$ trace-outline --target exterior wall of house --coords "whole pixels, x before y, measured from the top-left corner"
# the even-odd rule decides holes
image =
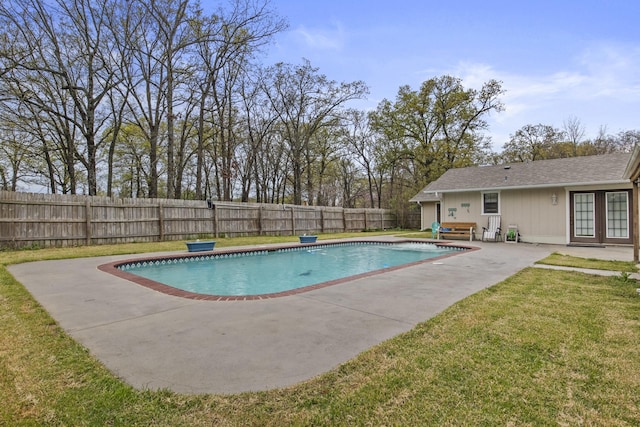
[[[522,241],[536,243],[567,244],[567,222],[566,218],[567,206],[567,193],[561,188],[555,189],[507,190],[500,191],[499,208],[503,232],[506,232],[508,225],[517,225]],[[442,222],[475,222],[477,226],[476,239],[482,239],[482,227],[487,226],[489,215],[482,215],[482,192],[462,192],[460,193],[447,193],[443,195],[442,212]]]
[[[522,241],[534,243],[563,244],[568,243],[567,234],[567,214],[568,204],[567,200],[568,194],[561,188],[548,188],[550,189],[511,190],[501,192],[501,204],[502,226],[505,231],[510,224],[517,225]]]
[[[480,228],[486,222],[481,220],[481,194],[477,192],[461,192],[459,193],[450,193],[442,194],[441,213],[441,222],[476,222]]]
[[[631,189],[633,184],[598,185],[532,189],[499,190],[499,211],[503,235],[511,224],[516,225],[521,236],[522,242],[554,244],[566,244],[570,242],[570,199],[570,191],[612,190]],[[488,225],[488,215],[482,215],[482,192],[473,192],[441,193],[441,222],[475,222],[477,226],[475,238],[479,241],[482,237],[482,227]],[[422,220],[424,229],[429,228],[435,217],[435,203],[423,203]]]
[[[432,223],[436,220],[436,202],[421,202],[421,230],[425,230],[431,228]]]

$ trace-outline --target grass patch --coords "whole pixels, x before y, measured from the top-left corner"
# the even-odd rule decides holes
[[[561,254],[556,252],[537,262],[540,264],[561,266],[591,269],[626,272],[637,272],[638,270],[636,264],[632,261],[602,260],[591,258],[584,258]]]
[[[74,340],[70,339],[21,285],[0,265],[0,414],[0,425],[90,426],[95,425],[157,426],[408,425],[637,425],[640,415],[640,303],[634,285],[606,277],[531,268],[462,301],[410,331],[373,348],[324,375],[286,389],[234,395],[183,395],[167,391],[138,391],[119,381]],[[47,257],[61,255],[56,250],[30,251]],[[97,248],[81,248],[79,256],[92,255]],[[228,239],[229,245],[240,245],[236,239]]]
[[[160,252],[186,251],[185,241],[172,241],[92,246],[36,249],[10,250],[0,251],[0,265],[6,265],[43,260],[70,259],[76,258]],[[253,236],[255,237],[216,238],[210,238],[216,241],[215,248],[221,248],[235,246],[287,243],[298,242],[298,236]],[[389,235],[399,235],[397,230],[389,231],[341,233],[329,234],[318,234],[318,240],[327,240],[345,238],[371,237]],[[204,236],[201,240],[207,240]]]

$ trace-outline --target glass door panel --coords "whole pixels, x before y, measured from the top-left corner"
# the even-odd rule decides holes
[[[574,196],[574,235],[577,237],[586,237],[591,238],[595,237],[595,214],[594,193],[576,193]]]
[[[606,207],[607,219],[606,234],[607,238],[629,238],[628,203],[628,192],[610,192],[606,194]]]

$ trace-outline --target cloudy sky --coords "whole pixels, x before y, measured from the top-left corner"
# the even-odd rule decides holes
[[[446,74],[462,78],[464,87],[480,88],[483,83],[491,79],[501,80],[506,93],[502,99],[507,110],[491,116],[488,134],[492,137],[494,149],[499,152],[510,135],[526,124],[546,124],[561,127],[566,120],[577,117],[585,127],[588,137],[594,137],[601,126],[606,126],[608,133],[640,128],[640,2],[633,0],[584,0],[490,1],[372,0],[366,1],[344,0],[272,0],[272,7],[290,23],[288,31],[277,36],[275,44],[269,47],[265,61],[268,65],[280,61],[298,64],[305,58],[331,80],[346,81],[364,80],[372,90],[369,98],[357,107],[372,109],[384,98],[393,100],[399,87],[406,84],[415,89],[425,80]]]

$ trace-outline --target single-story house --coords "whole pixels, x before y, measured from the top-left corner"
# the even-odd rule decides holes
[[[421,204],[421,229],[430,229],[433,222],[473,222],[477,224],[475,239],[482,239],[482,226],[487,227],[489,217],[499,215],[503,232],[510,226],[517,229],[523,242],[557,244],[601,245],[606,244],[633,245],[636,252],[637,213],[637,183],[640,178],[640,154],[637,147],[633,153],[615,153],[603,155],[544,160],[509,164],[451,169],[428,185],[410,200]]]

